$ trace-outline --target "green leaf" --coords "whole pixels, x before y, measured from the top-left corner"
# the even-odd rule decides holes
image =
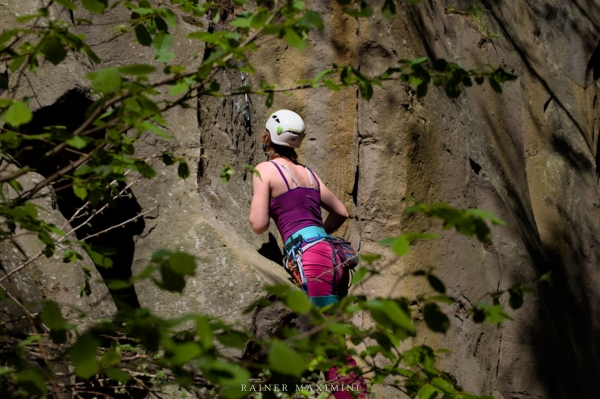
[[[177,252],[170,255],[169,260],[169,264],[172,270],[177,273],[183,275],[194,275],[196,267],[196,265],[194,257],[186,253],[182,252]]]
[[[287,28],[286,30],[285,28],[285,33],[284,37],[286,42],[292,47],[296,48],[300,50],[304,50],[306,48],[306,44],[304,40],[298,35],[295,30],[291,28]]]
[[[367,18],[373,15],[374,14],[374,10],[372,8],[367,2],[363,0],[360,5],[360,10],[356,10],[351,8],[345,8],[344,11],[347,14],[356,18]]]
[[[433,303],[429,303],[424,306],[423,313],[425,321],[430,330],[441,333],[445,333],[449,327],[450,322],[447,316],[442,312],[437,304]]]
[[[138,76],[148,75],[154,72],[156,68],[152,66],[144,64],[134,64],[130,65],[124,66],[118,68],[119,72],[123,74],[133,75]]]
[[[224,166],[220,174],[220,176],[221,180],[225,183],[228,183],[231,177],[235,172],[235,170],[231,167],[228,165],[224,165]]]
[[[335,91],[339,91],[340,90],[340,86],[335,83],[333,79],[329,78],[327,78],[323,80],[323,84],[331,90]]]
[[[366,100],[370,100],[372,98],[373,94],[373,87],[371,83],[367,81],[361,80],[359,84],[359,90],[361,94],[361,97]]]
[[[87,141],[83,138],[80,136],[73,136],[65,142],[76,149],[82,149],[87,146]]]
[[[139,43],[144,46],[151,46],[152,44],[152,38],[145,25],[141,24],[137,24],[134,29],[136,37]]]
[[[189,89],[190,85],[190,84],[185,82],[180,82],[170,87],[169,93],[171,95],[175,95],[180,94],[187,91]]]
[[[324,26],[323,20],[320,15],[320,14],[315,11],[311,10],[307,10],[299,24],[309,26],[311,25],[315,26],[318,30],[323,30]]]
[[[204,349],[210,349],[213,345],[213,338],[212,329],[207,321],[204,317],[198,317],[196,321],[196,334],[199,338],[202,345]]]
[[[164,289],[169,291],[182,292],[185,287],[185,280],[182,274],[176,272],[172,270],[169,266],[161,265],[160,273],[161,271],[162,283],[158,285]]]
[[[165,51],[164,52],[158,53],[156,59],[157,61],[162,62],[167,62],[171,61],[174,57],[175,55],[173,52]]]
[[[269,286],[265,287],[265,291],[268,293],[273,294],[278,296],[282,296],[285,295],[291,291],[291,287],[287,284],[276,284],[278,285]]]
[[[105,354],[101,357],[100,361],[103,366],[107,367],[111,367],[117,365],[120,361],[122,357],[121,354],[121,349],[119,344],[113,343],[111,347],[106,350]]]
[[[500,94],[502,93],[502,89],[499,83],[491,76],[490,76],[488,80],[490,84],[490,85],[495,92]]]
[[[303,1],[297,0],[299,1],[294,1],[292,5],[294,9],[301,10],[305,7],[305,2]]]
[[[168,140],[172,140],[171,136],[157,126],[152,123],[148,121],[144,121],[141,125],[143,129],[149,130],[159,136],[164,138]]]
[[[44,57],[54,65],[58,65],[66,58],[67,52],[63,45],[59,39],[54,37],[50,37],[44,41],[42,45],[40,50]]]
[[[113,368],[109,368],[104,371],[107,376],[111,379],[121,382],[126,382],[130,380],[131,376],[125,371],[119,369]]]
[[[268,355],[268,363],[271,370],[281,374],[290,375],[299,378],[306,369],[306,366],[303,358],[297,353],[289,348],[283,343],[279,341],[275,341],[270,348]]]
[[[272,106],[274,99],[274,94],[273,92],[269,92],[267,96],[267,98],[265,102],[266,107],[269,108]]]
[[[451,383],[445,380],[436,377],[431,380],[432,385],[433,385],[438,388],[444,392],[450,394],[454,394],[458,392],[456,390]]]
[[[410,367],[414,366],[418,364],[422,366],[426,371],[433,372],[434,370],[433,366],[436,360],[435,355],[433,351],[430,347],[423,345],[419,346],[416,346],[408,350],[403,353],[403,359],[406,365]]]
[[[72,10],[77,10],[77,8],[75,4],[69,0],[55,0],[55,2],[67,9]]]
[[[230,330],[216,336],[217,340],[222,344],[228,347],[238,348],[239,349],[243,349],[246,345],[248,341],[248,336],[240,331]]]
[[[382,15],[389,20],[390,19],[396,14],[396,10],[395,1],[393,0],[385,0],[384,4],[382,7]],[[418,398],[421,399],[423,398]]]
[[[119,290],[131,287],[133,285],[132,282],[127,281],[123,280],[117,280],[107,281],[105,280],[107,285],[110,290]]]
[[[378,260],[381,259],[381,255],[377,254],[363,254],[359,255],[360,260],[364,261],[365,262],[369,265]]]
[[[135,167],[140,174],[144,177],[148,178],[152,178],[156,176],[156,171],[149,165],[145,162],[140,160],[138,160],[134,162]]]
[[[76,375],[81,378],[88,379],[94,375],[99,371],[100,366],[96,356],[97,347],[101,344],[99,340],[92,336],[91,332],[87,332],[80,336],[75,344],[69,348],[68,353],[69,359],[74,363]]]
[[[179,163],[178,168],[178,174],[180,178],[185,179],[189,177],[190,175],[190,169],[187,163],[182,161],[182,162]]]
[[[176,345],[173,349],[174,356],[177,364],[183,364],[201,356],[202,355],[202,351],[200,347],[197,343],[193,342],[187,342],[180,344]]]
[[[352,277],[352,281],[351,284],[354,285],[358,284],[363,281],[369,271],[369,269],[365,268],[359,268],[354,274]],[[361,254],[361,258],[362,260],[362,256]]]
[[[244,18],[240,17],[230,22],[230,25],[235,27],[244,28],[249,28],[251,25],[251,19],[249,18]]]
[[[409,253],[410,251],[410,247],[409,242],[406,238],[404,235],[397,237],[393,244],[389,247],[397,256],[401,257]]]
[[[27,56],[18,56],[13,59],[9,65],[9,69],[12,73],[13,72],[20,68],[21,66],[27,58]]]
[[[168,251],[161,249],[159,249],[152,254],[151,258],[151,262],[158,263],[159,263],[165,260],[171,253]]]
[[[299,291],[291,291],[285,299],[285,304],[293,311],[299,314],[304,314],[308,313],[311,308],[311,303],[308,297],[305,292]]]
[[[84,242],[79,242],[86,251],[90,257],[93,262],[97,265],[105,268],[109,268],[113,266],[113,261],[107,256],[115,252],[112,250],[91,245]]]
[[[438,390],[433,386],[429,384],[426,384],[421,387],[418,392],[418,399],[433,399],[437,397]]]
[[[490,324],[498,324],[502,323],[505,319],[512,320],[512,318],[506,313],[501,305],[491,305],[487,303],[483,302],[478,302],[475,306],[471,311],[474,315],[474,322],[481,322],[484,320]]]
[[[108,1],[106,0],[81,0],[82,4],[85,9],[89,11],[97,14],[101,14],[106,8],[108,5]]]
[[[172,35],[169,34],[165,32],[161,31],[155,35],[153,43],[152,42],[153,47],[158,54],[162,53],[168,51],[168,50],[171,45],[173,39]]]
[[[87,190],[84,186],[78,185],[74,185],[73,188],[74,194],[79,198],[84,201],[87,197],[87,193],[88,194]]]
[[[411,65],[418,65],[423,63],[429,60],[429,58],[427,57],[423,57],[419,58],[406,61]]]
[[[33,396],[44,397],[46,394],[46,386],[45,382],[47,378],[42,371],[37,368],[33,366],[26,367],[25,373],[19,373],[15,375],[16,379],[21,386],[29,395]]]
[[[34,14],[29,14],[21,16],[16,18],[16,22],[18,23],[22,23],[33,20],[42,15],[39,12]]]
[[[393,328],[397,326],[411,335],[415,333],[415,328],[411,321],[409,316],[393,301],[389,300],[373,300],[365,303],[365,308],[369,310],[371,315],[376,322],[387,328]]]
[[[539,281],[541,282],[545,282],[549,284],[550,285],[552,285],[552,272],[548,272],[546,273],[540,277]]]
[[[243,167],[249,170],[250,172],[258,177],[261,182],[262,180],[262,179],[259,171],[252,166],[253,165],[248,164],[244,164]]]
[[[60,311],[60,309],[56,303],[52,301],[47,301],[44,305],[42,312],[41,317],[42,322],[51,329],[60,330],[64,329],[65,321]]]
[[[6,112],[2,115],[5,122],[14,127],[17,127],[30,122],[33,117],[32,113],[28,106],[24,103],[19,101],[13,101],[13,102]]]
[[[87,77],[93,79],[92,86],[95,90],[101,93],[109,94],[120,89],[121,88],[122,80],[121,76],[118,70],[114,68],[106,68],[102,69],[95,73],[89,74]]]
[[[14,190],[18,192],[22,192],[23,190],[23,188],[21,184],[15,179],[11,179],[9,182],[9,184]]]

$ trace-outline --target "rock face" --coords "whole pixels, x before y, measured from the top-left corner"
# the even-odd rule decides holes
[[[455,62],[467,69],[498,65],[520,77],[516,82],[503,85],[503,94],[496,94],[487,83],[466,90],[457,100],[449,99],[441,89],[431,87],[425,99],[417,99],[414,90],[401,82],[386,82],[367,103],[352,89],[333,92],[323,89],[296,91],[291,96],[277,95],[272,108],[267,110],[262,97],[200,98],[197,110],[172,110],[167,116],[174,141],[166,142],[149,135],[138,146],[139,153],[149,157],[167,148],[195,164],[190,179],[180,180],[173,169],[155,164],[157,178],[139,182],[131,188],[145,216],[143,232],[136,233],[132,272],[141,270],[155,249],[185,250],[199,257],[199,268],[181,296],[165,295],[146,282],[135,286],[140,304],[164,316],[193,312],[230,314],[256,296],[264,283],[286,280],[281,268],[258,254],[277,260],[280,254],[275,229],[256,237],[247,222],[252,191],[250,174],[242,166],[264,160],[257,141],[269,112],[281,108],[293,109],[305,118],[308,136],[300,152],[301,157],[345,203],[352,217],[342,230],[362,251],[383,253],[383,275],[355,289],[368,295],[414,296],[429,289],[422,280],[401,277],[408,272],[433,266],[459,304],[447,311],[454,315],[448,336],[424,335],[426,344],[450,348],[454,352],[440,362],[468,390],[492,394],[497,398],[595,398],[594,377],[600,374],[600,308],[600,276],[595,267],[599,259],[598,136],[600,57],[600,11],[597,2],[538,0],[510,0],[486,5],[487,11],[474,13],[475,2],[465,0],[423,1],[418,6],[399,1],[397,15],[389,21],[376,12],[375,17],[361,21],[343,14],[338,4],[316,1],[306,2],[323,15],[325,30],[311,34],[307,49],[302,53],[273,38],[258,40],[260,50],[251,57],[257,75],[224,72],[218,77],[224,89],[248,85],[258,88],[262,79],[282,87],[292,87],[298,79],[312,77],[333,64],[353,66],[369,76],[380,73],[400,59],[426,56]],[[401,213],[409,205],[408,196],[427,203],[443,201],[458,207],[487,209],[506,221],[506,226],[493,228],[493,242],[484,245],[448,230],[439,240],[418,243],[408,256],[399,261],[376,244],[381,238],[409,231],[442,230],[437,223]],[[526,298],[525,306],[512,314],[516,320],[497,327],[474,325],[467,311],[487,293],[518,283],[530,285],[552,270],[554,285]],[[51,105],[72,88],[85,91],[90,65],[71,56],[60,69],[43,65],[21,93],[35,98],[40,109]],[[96,48],[107,65],[152,61],[152,52],[126,37]],[[202,28],[182,20],[173,42],[178,64],[198,65],[204,51],[185,39],[187,33]],[[8,21],[38,4],[34,0],[4,4],[0,9],[1,22]],[[237,169],[227,186],[220,181],[218,174],[225,163]],[[104,39],[103,29],[79,28],[94,40]],[[103,17],[106,23],[119,18],[118,9]],[[378,397],[396,397],[396,392],[381,390]],[[212,28],[223,29],[225,19]],[[373,2],[376,10],[384,1]]]

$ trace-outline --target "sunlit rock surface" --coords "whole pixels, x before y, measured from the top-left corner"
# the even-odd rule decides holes
[[[489,64],[520,76],[516,82],[504,84],[502,94],[495,93],[487,83],[467,89],[458,99],[449,99],[440,88],[430,87],[426,97],[418,100],[412,88],[399,82],[385,82],[370,102],[363,101],[355,88],[334,92],[322,88],[277,95],[272,109],[266,108],[262,97],[201,98],[192,108],[168,113],[170,143],[149,134],[137,145],[141,155],[151,156],[167,149],[193,163],[192,174],[185,182],[177,177],[176,170],[152,159],[158,178],[138,182],[131,188],[144,214],[145,228],[136,238],[133,272],[141,271],[155,249],[185,250],[197,256],[199,268],[182,295],[164,294],[146,281],[135,286],[140,304],[165,317],[191,312],[235,315],[238,308],[260,294],[261,285],[286,279],[281,267],[258,254],[277,260],[280,255],[275,228],[257,238],[247,222],[251,193],[251,176],[242,166],[265,160],[257,140],[271,111],[286,107],[302,114],[307,126],[307,138],[299,155],[345,203],[352,218],[341,230],[363,252],[382,252],[381,276],[355,288],[366,295],[415,296],[430,289],[425,282],[405,274],[433,266],[458,304],[447,308],[453,324],[446,335],[426,333],[419,339],[433,347],[447,347],[453,351],[440,362],[467,390],[492,394],[497,398],[591,398],[600,369],[599,332],[598,213],[598,127],[597,80],[600,75],[600,3],[577,0],[569,2],[511,0],[488,4],[480,19],[466,12],[476,3],[467,0],[423,1],[417,6],[400,1],[396,17],[389,21],[379,15],[360,21],[343,14],[335,2],[308,1],[323,15],[325,30],[311,34],[306,51],[300,52],[271,37],[258,40],[260,50],[250,57],[257,74],[219,73],[221,86],[224,91],[247,84],[257,89],[262,80],[292,89],[298,79],[312,77],[333,64],[353,66],[369,76],[380,73],[400,59],[426,56],[455,62],[467,69],[484,69]],[[487,209],[507,222],[505,227],[493,227],[493,240],[485,245],[447,230],[439,240],[418,243],[407,257],[399,261],[376,244],[381,238],[409,231],[442,231],[438,222],[401,214],[411,203],[407,197],[428,203],[443,201],[458,207]],[[531,285],[548,270],[554,272],[554,286],[527,297],[524,308],[510,314],[516,319],[499,327],[474,324],[467,311],[490,292],[519,283]],[[72,88],[87,89],[86,73],[93,71],[89,61],[70,56],[63,66],[54,69],[44,63],[36,76],[31,74],[19,93],[31,97],[34,109],[49,106]],[[135,44],[131,35],[95,48],[108,66],[153,61],[151,49]],[[197,66],[205,54],[203,47],[185,38],[189,32],[207,29],[209,25],[181,21],[173,43],[177,63]],[[0,20],[8,26],[15,16],[33,10],[38,2],[0,0]],[[99,27],[79,29],[94,41],[103,41],[108,32]],[[218,176],[225,163],[237,170],[226,186]],[[115,11],[94,21],[110,22],[127,16]],[[397,391],[381,389],[378,397],[396,397]],[[233,19],[233,7],[226,1],[224,18]],[[223,30],[226,19],[212,27]],[[77,17],[91,17],[82,11]]]

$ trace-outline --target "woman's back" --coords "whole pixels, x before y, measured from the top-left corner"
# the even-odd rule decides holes
[[[309,172],[304,165],[296,164],[284,158],[278,158],[276,159],[265,163],[268,164],[272,164],[268,167],[271,171],[268,176],[270,177],[270,195],[272,199],[278,197],[291,189],[299,187],[318,189],[318,183],[313,175],[309,176]],[[277,165],[281,169],[277,170]]]
[[[284,242],[294,233],[304,228],[311,226],[316,226],[323,227],[321,212],[320,184],[313,172],[305,167],[295,168],[296,171],[301,170],[304,172],[299,177],[297,173],[292,173],[290,168],[284,164],[273,160],[269,162],[279,171],[280,178],[275,177],[272,182],[274,186],[280,186],[282,181],[285,185],[286,191],[276,196],[272,195],[269,205],[269,213],[275,222]],[[302,175],[306,176],[308,181],[309,186],[304,186],[299,180]]]

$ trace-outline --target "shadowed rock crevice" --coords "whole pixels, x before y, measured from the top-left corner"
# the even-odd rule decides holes
[[[474,159],[469,158],[469,163],[472,170],[475,174],[479,175],[480,172],[482,168],[481,165],[480,165],[473,160]]]
[[[592,72],[592,77],[594,81],[598,80],[600,77],[600,41],[599,41],[587,65],[587,70]]]
[[[280,248],[274,235],[270,232],[268,233],[269,241],[263,244],[257,251],[260,254],[266,258],[278,264],[281,264],[283,256],[283,254]]]
[[[144,232],[145,222],[141,217],[118,228],[85,240],[90,246],[106,251],[113,264],[110,268],[96,266],[104,280],[128,280],[132,275],[131,270],[135,248],[134,237]],[[64,126],[67,131],[73,131],[84,122],[85,111],[93,103],[84,92],[74,89],[62,95],[54,104],[35,111],[32,121],[21,129],[24,134],[43,134],[45,126]],[[142,211],[131,191],[127,190],[124,195],[114,200],[114,206],[108,207],[85,223],[90,216],[98,211],[98,207],[91,206],[71,222],[71,227],[76,227],[84,223],[75,233],[73,240],[82,240],[134,218]],[[42,158],[43,154],[54,145],[50,143],[45,146],[39,145],[14,156],[21,165],[34,165],[37,173],[47,177],[80,157],[80,152],[68,148],[47,159]],[[66,219],[70,220],[78,209],[84,205],[83,201],[75,195],[69,181],[57,180],[52,186],[56,196],[53,205],[58,208]],[[140,307],[134,288],[130,287],[122,290],[109,290],[118,309]],[[104,132],[96,133],[102,137]],[[87,151],[84,147],[81,152]]]

